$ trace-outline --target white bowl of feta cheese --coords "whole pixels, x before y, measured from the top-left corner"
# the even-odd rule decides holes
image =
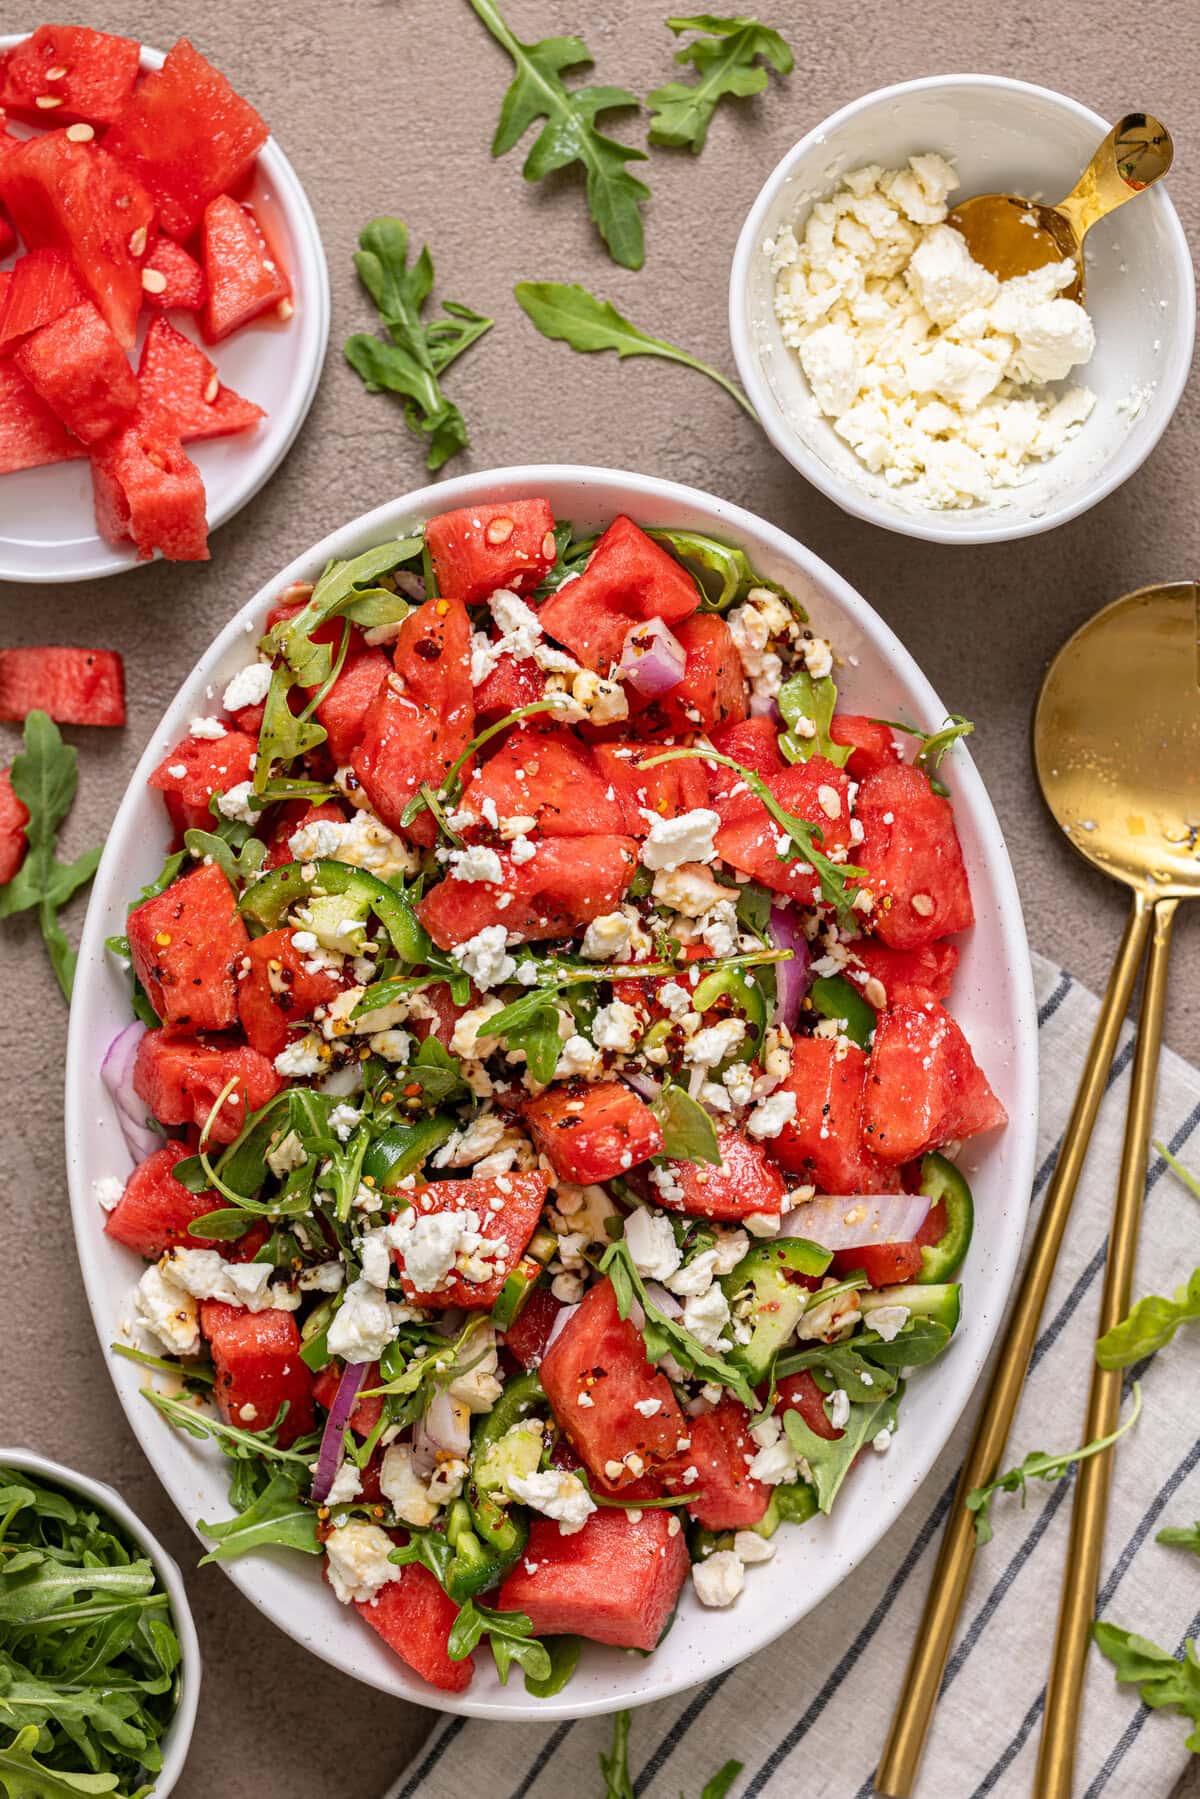
[[[1179,400],[1191,364],[1195,319],[1194,276],[1182,225],[1162,185],[1099,224],[1086,239],[1086,303],[1066,299],[1069,264],[1002,284],[975,263],[944,218],[957,199],[998,190],[1053,201],[1069,191],[1108,127],[1099,114],[1051,90],[999,77],[948,74],[881,89],[845,107],[802,139],[770,175],[747,219],[734,256],[730,289],[730,332],[741,379],[773,444],[808,480],[852,514],[905,534],[954,543],[989,542],[1044,531],[1087,510],[1134,473],[1161,436]]]

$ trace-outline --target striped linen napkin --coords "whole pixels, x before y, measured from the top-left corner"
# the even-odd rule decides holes
[[[697,1689],[634,1711],[630,1767],[638,1799],[697,1799],[706,1780],[730,1757],[745,1763],[730,1799],[867,1799],[919,1617],[975,1409],[972,1405],[929,1477],[891,1532],[821,1607],[775,1644]],[[1070,1477],[1054,1485],[1032,1482],[1026,1509],[1005,1494],[993,1501],[994,1540],[979,1551],[921,1773],[918,1799],[1012,1799],[1031,1790],[1073,1487]],[[1180,1654],[1184,1638],[1200,1632],[1200,1569],[1188,1551],[1155,1544],[1157,1529],[1200,1519],[1200,1333],[1185,1330],[1140,1373],[1146,1405],[1118,1453],[1101,1580],[1099,1614]],[[1133,1049],[1128,1026],[1115,1062],[1051,1291],[1007,1458],[1011,1465],[1032,1449],[1065,1450],[1080,1441],[1107,1226],[1119,1161]],[[464,1792],[485,1791],[499,1799],[589,1799],[601,1789],[596,1756],[612,1739],[608,1718],[541,1726],[452,1718],[438,1725],[387,1799],[460,1799]],[[1187,1763],[1186,1726],[1176,1713],[1151,1714],[1093,1650],[1086,1689],[1075,1790],[1080,1799],[1167,1799]],[[1034,958],[1041,1048],[1041,1113],[1035,1209],[1050,1177],[1097,1011],[1096,998],[1043,958]],[[1153,1154],[1134,1293],[1174,1291],[1200,1259],[1200,1207]],[[1200,1071],[1164,1052],[1154,1135],[1185,1161],[1200,1167]]]

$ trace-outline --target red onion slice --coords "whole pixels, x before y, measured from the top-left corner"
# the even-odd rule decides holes
[[[325,1503],[342,1458],[344,1432],[353,1413],[359,1392],[371,1368],[371,1363],[358,1363],[345,1366],[323,1430],[312,1488],[312,1498],[317,1505]]]
[[[914,1239],[928,1215],[932,1201],[924,1195],[894,1194],[847,1196],[818,1196],[810,1202],[797,1206],[783,1217],[780,1235],[806,1239],[831,1251],[850,1250],[886,1243],[907,1243]]]
[[[124,1141],[135,1161],[139,1163],[163,1145],[163,1136],[152,1129],[147,1121],[146,1107],[134,1090],[133,1073],[138,1047],[147,1028],[139,1021],[134,1021],[122,1030],[111,1042],[101,1065],[101,1080],[113,1099]]]
[[[645,1072],[633,1068],[622,1071],[622,1079],[627,1086],[644,1101],[651,1102],[657,1098],[661,1090],[661,1083]]]
[[[569,1321],[579,1309],[579,1304],[563,1306],[559,1311],[553,1322],[543,1353],[549,1350]]]
[[[799,914],[790,908],[773,907],[770,914],[768,929],[771,940],[776,948],[792,950],[791,960],[776,964],[776,1000],[775,1023],[785,1025],[791,1032],[796,1027],[810,978],[810,954],[808,942],[802,928]]]
[[[782,716],[776,699],[768,695],[752,691],[750,696],[749,711],[752,716],[769,716],[778,723],[782,723]]]
[[[435,1463],[438,1451],[465,1460],[470,1454],[470,1414],[465,1406],[451,1398],[447,1389],[439,1387],[431,1401],[423,1419],[415,1428],[413,1437],[414,1451],[432,1450]]]
[[[617,673],[645,697],[655,697],[675,688],[683,678],[687,659],[684,647],[660,618],[652,618],[631,626],[625,637]]]

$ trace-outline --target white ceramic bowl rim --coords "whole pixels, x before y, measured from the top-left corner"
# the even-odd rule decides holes
[[[813,127],[784,155],[764,182],[741,230],[732,260],[729,293],[729,318],[732,349],[740,377],[773,446],[817,488],[849,514],[902,534],[961,545],[1002,541],[1050,530],[1090,509],[1136,473],[1169,424],[1189,378],[1195,335],[1195,284],[1187,237],[1164,182],[1143,203],[1158,205],[1179,267],[1187,273],[1183,286],[1184,316],[1175,340],[1172,366],[1164,372],[1155,403],[1156,426],[1128,454],[1114,453],[1094,481],[1082,486],[1074,497],[1051,504],[1040,517],[1006,516],[1003,507],[954,514],[958,521],[951,535],[938,512],[904,511],[881,503],[870,491],[839,478],[788,423],[761,371],[753,348],[747,300],[751,267],[761,248],[764,222],[779,188],[808,153],[863,111],[913,95],[969,87],[1039,99],[1065,110],[1095,130],[1098,142],[1110,128],[1109,121],[1077,100],[1049,88],[1003,76],[975,73],[953,73],[914,79],[872,91],[852,101]]]
[[[163,1769],[154,1782],[155,1799],[165,1799],[183,1772],[197,1713],[202,1670],[199,1644],[181,1573],[175,1561],[116,1489],[52,1459],[26,1449],[0,1446],[0,1466],[28,1473],[85,1500],[109,1515],[143,1551],[152,1563],[167,1594],[181,1650],[180,1699],[163,1742]]]
[[[698,528],[750,543],[752,553],[787,565],[797,585],[814,584],[839,622],[895,670],[923,727],[934,729],[947,715],[929,683],[889,627],[843,578],[796,540],[747,511],[692,488],[650,476],[572,465],[530,465],[470,473],[387,502],[330,534],[271,579],[229,622],[176,695],[138,764],[108,836],[85,921],[67,1044],[65,1130],[73,1220],[89,1304],[111,1377],[142,1447],[190,1526],[197,1515],[196,1445],[164,1435],[170,1428],[138,1397],[139,1371],[108,1352],[116,1320],[107,1240],[96,1240],[95,1164],[89,1141],[97,1132],[98,1068],[112,1022],[100,1033],[105,987],[104,938],[121,925],[132,886],[130,858],[146,838],[147,777],[196,712],[212,706],[204,685],[239,650],[243,660],[259,633],[266,610],[287,583],[314,578],[328,559],[350,556],[438,512],[484,500],[548,491],[559,516],[570,517],[572,506],[608,517],[632,508],[648,521],[673,511]],[[336,1650],[336,1620],[322,1610],[310,1631],[301,1619],[306,1595],[289,1572],[286,1601],[263,1592],[281,1572],[266,1556],[219,1564],[226,1574],[272,1621],[336,1667],[389,1692],[441,1710],[495,1719],[546,1721],[608,1712],[685,1690],[766,1645],[820,1602],[873,1548],[924,1480],[969,1399],[1001,1318],[1019,1255],[1034,1166],[1037,1106],[1037,1035],[1032,980],[1019,898],[998,823],[977,770],[960,746],[951,775],[959,818],[977,828],[976,900],[985,895],[996,919],[992,949],[1010,976],[997,984],[1011,1074],[1005,1094],[1011,1121],[999,1145],[1006,1172],[989,1276],[980,1281],[975,1309],[938,1372],[937,1427],[923,1434],[902,1431],[886,1462],[892,1464],[868,1525],[848,1551],[829,1543],[811,1580],[781,1606],[779,1577],[753,1623],[731,1645],[719,1619],[707,1617],[703,1655],[671,1658],[675,1631],[648,1662],[622,1660],[619,1680],[598,1696],[583,1698],[569,1686],[553,1700],[530,1700],[513,1680],[507,1689],[451,1695],[433,1691],[383,1652]],[[122,1309],[137,1275],[131,1260],[120,1284]],[[320,1601],[337,1611],[326,1589]]]

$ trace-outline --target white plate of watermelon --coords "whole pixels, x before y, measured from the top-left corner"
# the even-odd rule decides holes
[[[0,580],[38,582],[88,579],[121,572],[156,554],[187,561],[206,558],[208,534],[240,508],[278,467],[310,408],[330,329],[328,275],[315,219],[296,173],[255,110],[185,39],[166,54],[83,27],[42,26],[30,36],[0,37]]]

